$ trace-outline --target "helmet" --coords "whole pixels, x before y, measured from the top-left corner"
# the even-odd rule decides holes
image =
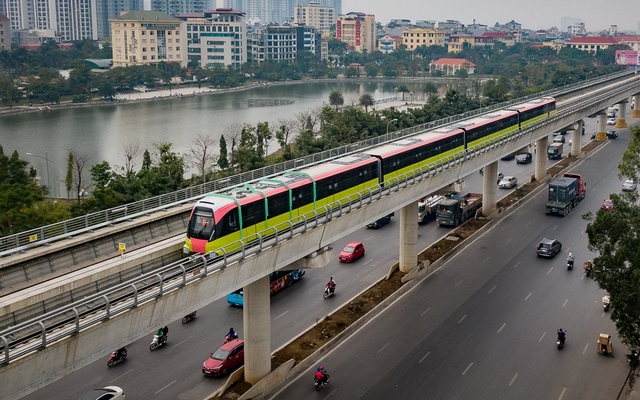
[[[230,330],[231,331],[235,330],[231,327]]]
[[[319,371],[321,371],[325,369],[323,368],[325,367],[321,366],[316,369]]]
[[[572,256],[572,253],[570,251],[569,256]]]

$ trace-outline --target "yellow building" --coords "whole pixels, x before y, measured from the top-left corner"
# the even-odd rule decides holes
[[[448,52],[453,53],[457,53],[461,52],[464,48],[470,48],[475,46],[476,38],[471,35],[467,35],[462,34],[458,35],[452,35],[449,37],[448,48]]]
[[[375,43],[376,41],[376,29],[375,16],[366,14],[361,12],[351,12],[345,15],[340,15],[336,23],[336,35],[338,40],[347,44],[348,50],[352,50],[357,52],[361,52],[365,50],[370,53],[376,49]]]
[[[445,43],[445,33],[446,32],[431,28],[411,28],[403,31],[403,43],[406,47],[406,49],[412,51],[421,46],[440,46],[444,47]]]
[[[172,63],[176,62],[186,67],[187,59],[187,47],[185,22],[159,11],[130,11],[114,19],[109,20],[111,28],[113,60],[113,67],[124,67],[134,65],[156,64],[162,62]]]

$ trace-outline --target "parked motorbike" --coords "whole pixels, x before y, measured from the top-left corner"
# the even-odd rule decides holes
[[[560,329],[556,332],[558,332],[557,341],[557,347],[558,349],[562,349],[564,345],[566,338],[566,331],[563,332],[562,329]]]
[[[154,334],[154,337],[150,345],[150,350],[152,351],[166,344],[167,342],[167,335],[159,336],[158,334]]]
[[[325,371],[326,381],[322,381],[314,378],[314,383],[316,391],[320,391],[322,387],[323,387],[328,384],[329,380],[329,376],[328,372]]]
[[[635,369],[638,366],[639,362],[639,356],[637,351],[635,350],[631,350],[631,353],[626,355],[626,359],[629,364],[631,368]]]
[[[334,294],[335,290],[335,288],[331,288],[328,286],[326,286],[324,291],[323,294],[323,298],[326,299],[330,297]]]
[[[192,320],[196,317],[196,311],[195,311],[191,313],[186,315],[182,318],[182,324],[186,324],[186,323],[191,321]]]
[[[125,360],[127,356],[127,352],[126,348],[121,349],[123,350],[117,350],[111,353],[110,357],[108,360],[107,365],[109,368],[118,363]]]
[[[607,294],[602,298],[603,307],[605,312],[610,310],[610,297],[609,293],[605,293]]]

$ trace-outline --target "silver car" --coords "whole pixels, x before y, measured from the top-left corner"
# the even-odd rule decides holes
[[[632,180],[625,180],[623,183],[622,187],[622,191],[636,191],[637,187],[636,183]]]
[[[517,185],[517,178],[513,176],[505,176],[499,183],[499,188],[503,188],[508,189],[512,188]]]

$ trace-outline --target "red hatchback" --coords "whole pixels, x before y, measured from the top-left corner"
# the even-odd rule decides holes
[[[202,365],[202,371],[205,375],[215,377],[227,375],[231,371],[244,364],[244,342],[239,339],[235,339],[224,344],[212,354]]]
[[[352,262],[365,255],[365,251],[364,246],[361,242],[352,242],[347,244],[344,249],[340,252],[339,259],[340,262]]]
[[[614,204],[612,200],[611,199],[607,199],[602,203],[601,208],[601,209],[607,211],[611,210],[614,206]]]

